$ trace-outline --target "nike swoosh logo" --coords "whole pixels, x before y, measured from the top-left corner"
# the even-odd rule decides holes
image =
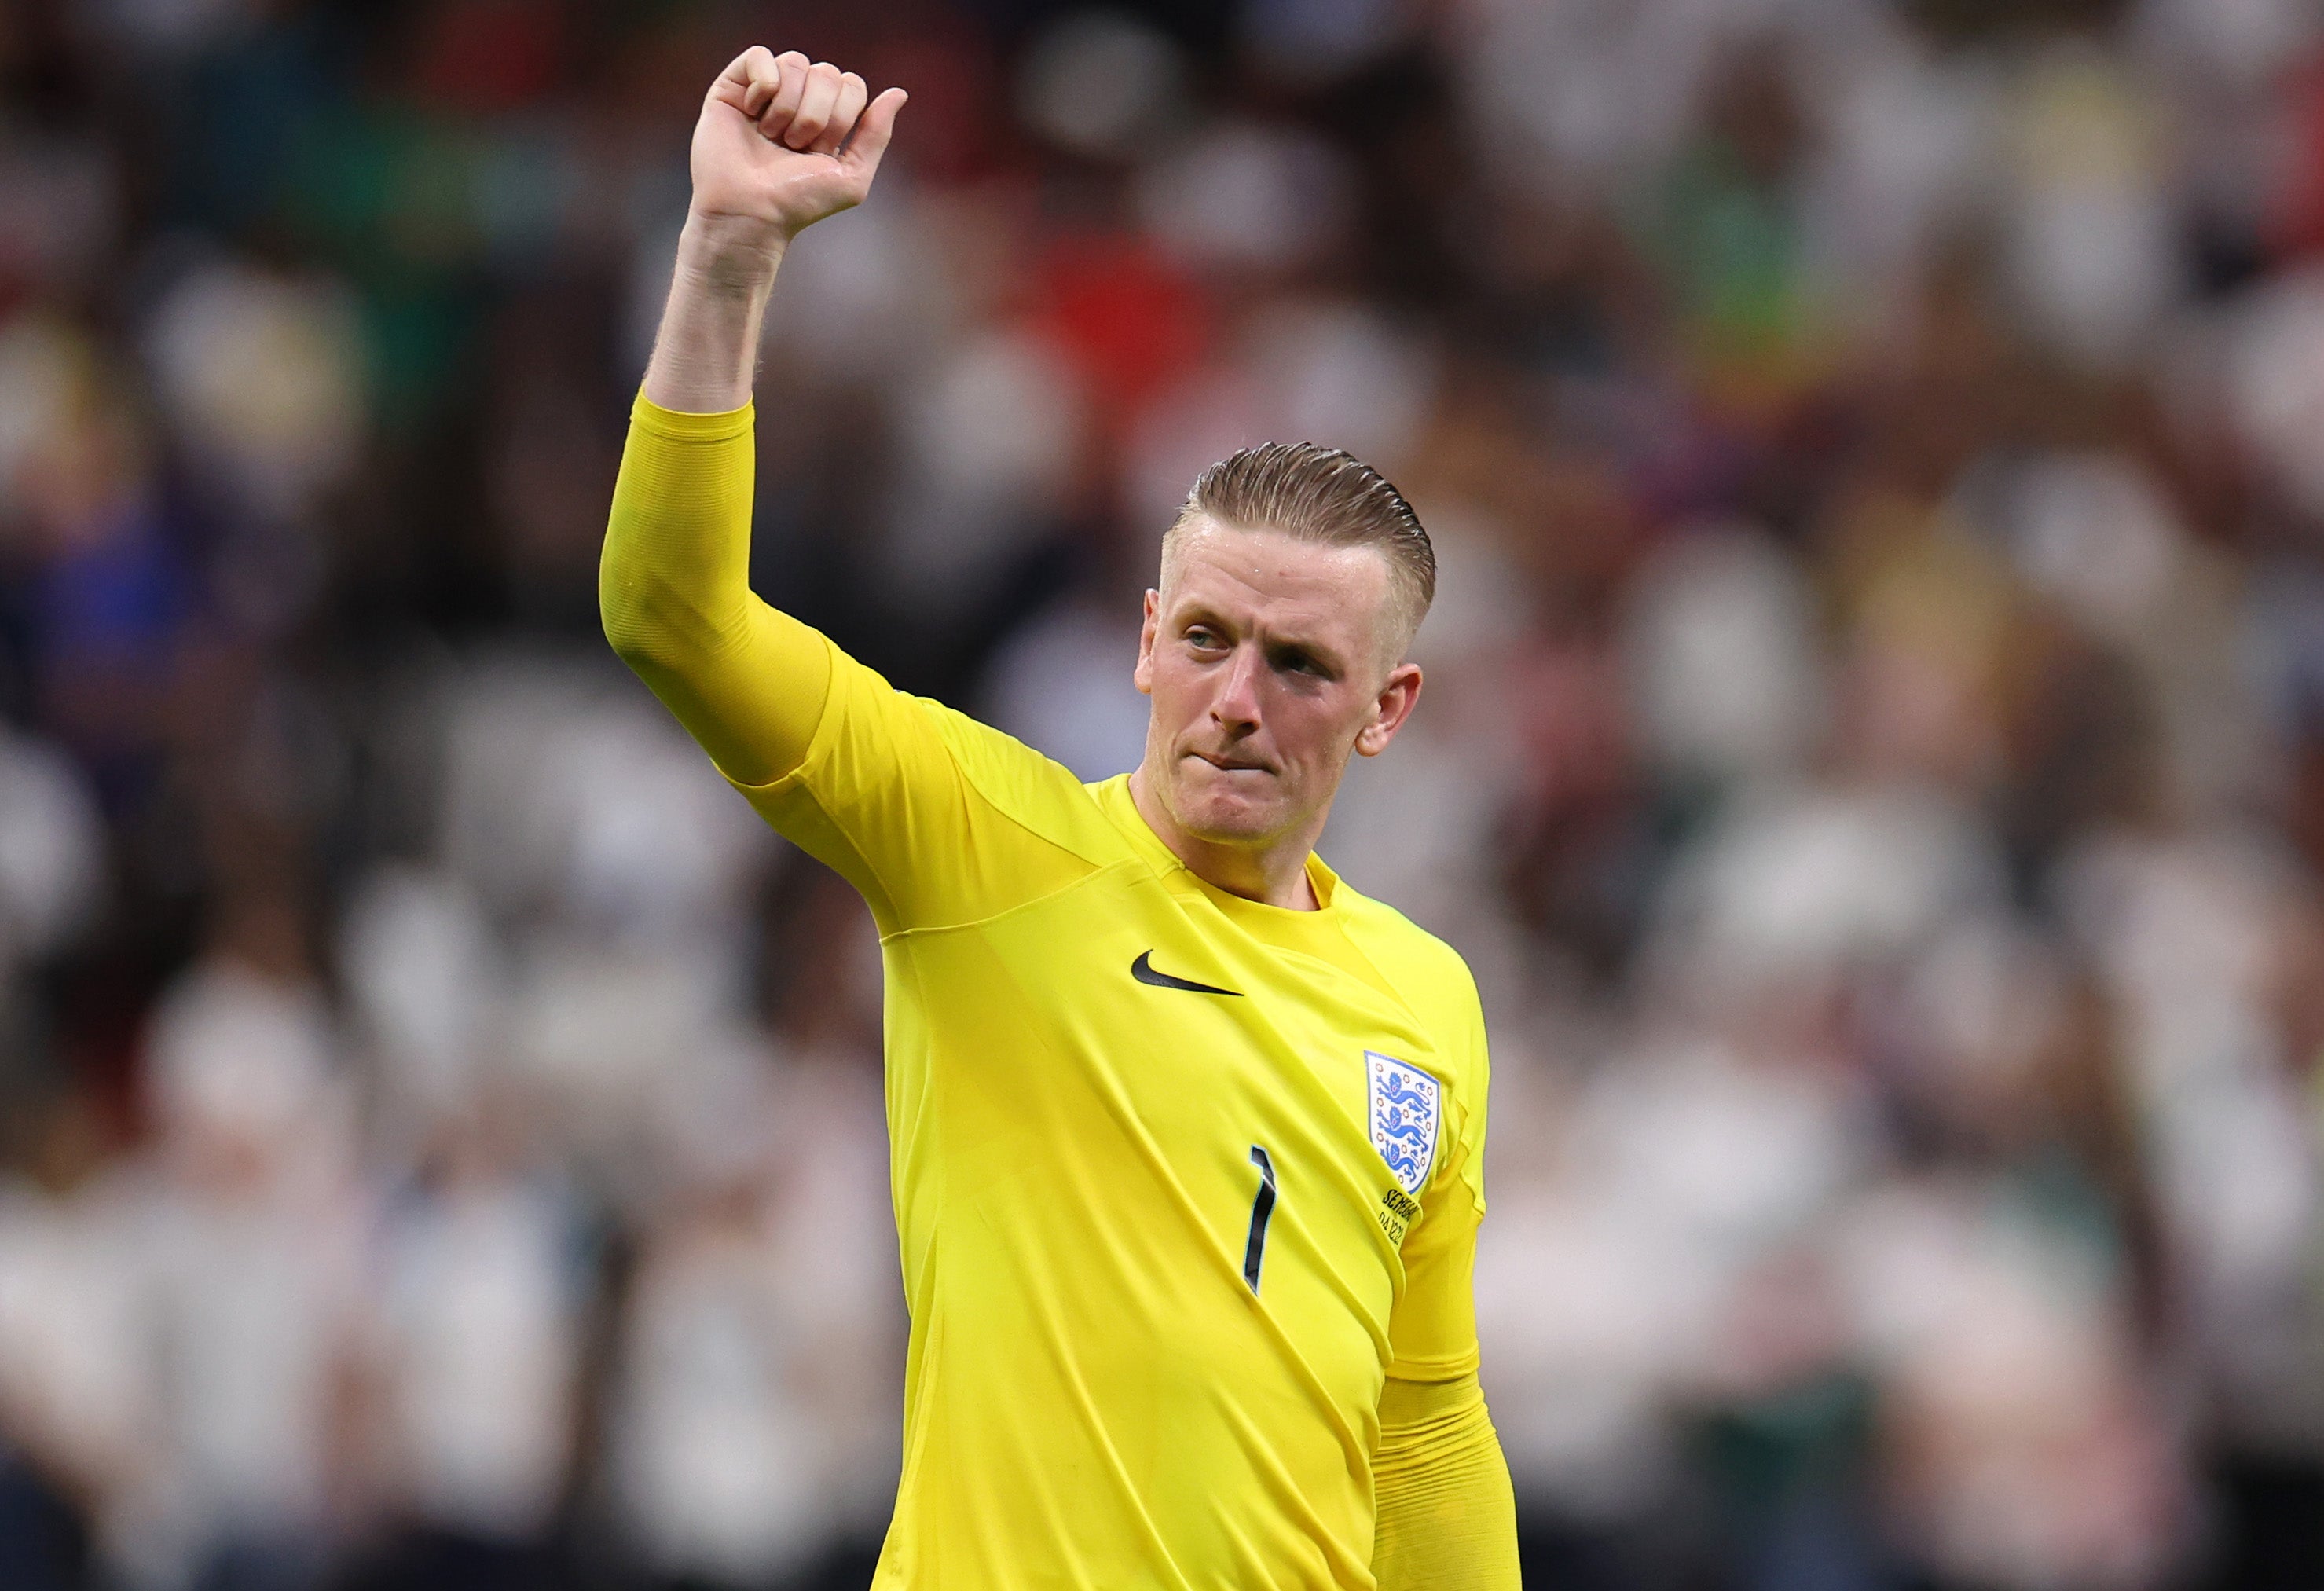
[[[1130,966],[1131,976],[1139,983],[1157,987],[1213,994],[1242,997],[1242,993],[1176,977],[1152,968],[1149,951],[1139,954]]]

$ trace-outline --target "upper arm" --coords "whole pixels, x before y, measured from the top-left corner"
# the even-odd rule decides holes
[[[936,703],[893,690],[881,677],[817,636],[825,653],[828,684],[820,718],[798,765],[777,781],[742,788],[770,825],[846,876],[867,897],[882,932],[972,922],[1062,887],[1094,870],[1077,833],[1100,818],[1071,772],[997,731]]]
[[[1482,1170],[1489,1070],[1482,1020],[1469,988],[1460,1063],[1446,1124],[1453,1134],[1423,1191],[1421,1214],[1400,1245],[1406,1282],[1390,1317],[1391,1378],[1416,1382],[1443,1382],[1476,1372],[1479,1361],[1472,1288],[1477,1237],[1485,1207]]]
[[[828,699],[831,672],[828,649],[820,633],[752,596],[719,643],[675,658],[641,647],[623,652],[624,660],[680,722],[727,778],[747,787],[770,781],[798,767],[804,758]]]

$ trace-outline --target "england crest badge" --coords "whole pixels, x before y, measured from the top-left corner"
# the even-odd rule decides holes
[[[1408,1063],[1369,1050],[1365,1054],[1368,1075],[1369,1116],[1371,1140],[1406,1195],[1416,1195],[1430,1173],[1439,1134],[1441,1087],[1437,1079]]]

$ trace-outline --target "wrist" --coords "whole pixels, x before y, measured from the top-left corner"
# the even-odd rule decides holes
[[[726,296],[760,297],[770,289],[790,239],[779,227],[752,217],[712,215],[690,211],[682,231],[676,260],[677,273],[707,290]]]

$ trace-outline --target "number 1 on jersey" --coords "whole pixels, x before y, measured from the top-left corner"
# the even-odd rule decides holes
[[[1276,1175],[1269,1156],[1262,1147],[1254,1144],[1250,1150],[1250,1160],[1259,1170],[1261,1180],[1254,1197],[1243,1267],[1245,1279],[1255,1294],[1259,1290],[1268,1228],[1277,1197]]]

